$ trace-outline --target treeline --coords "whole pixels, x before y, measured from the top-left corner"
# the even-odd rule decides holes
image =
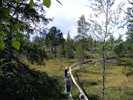
[[[71,34],[68,30],[67,37],[68,38],[64,39],[63,34],[60,29],[58,29],[55,26],[51,27],[49,31],[43,31],[39,33],[40,35],[33,38],[31,43],[36,44],[41,47],[46,47],[41,49],[43,50],[41,51],[50,52],[54,54],[56,52],[52,52],[55,50],[57,52],[60,46],[62,49],[62,53],[63,57],[67,58],[69,55],[69,58],[73,58],[74,54],[74,50],[76,55],[77,48],[81,43],[81,47],[84,53],[84,56],[90,54],[90,51],[89,53],[87,52],[91,50],[91,47],[98,47],[97,52],[98,54],[100,49],[101,50],[102,50],[101,46],[103,42],[95,39],[89,35],[87,36],[83,36],[83,37],[79,34],[73,38],[71,38],[70,34]],[[120,35],[117,40],[115,37],[111,36],[106,42],[107,43],[112,43],[111,45],[114,47],[116,47],[118,44],[123,42],[122,37],[121,35]],[[108,46],[109,47],[108,50],[112,47],[110,45],[110,47]],[[92,50],[95,51],[96,51],[96,50]]]

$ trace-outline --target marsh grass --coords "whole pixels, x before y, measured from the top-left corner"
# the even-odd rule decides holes
[[[125,68],[124,66],[118,66],[114,63],[113,67],[112,64],[106,64],[106,73],[105,88],[106,86],[105,95],[105,100],[132,100],[133,98],[133,76],[126,77],[122,72],[124,70],[126,70],[128,71],[128,68],[126,69]],[[102,79],[102,75],[101,77],[100,73],[102,70],[102,68],[98,70],[93,70],[94,64],[89,64],[83,67],[80,71],[79,69],[74,71],[73,70],[73,74],[75,78],[79,85],[90,100],[100,100],[101,96]],[[73,92],[75,90],[72,90],[73,95],[75,96],[79,94],[74,94],[78,92]]]
[[[65,66],[69,66],[77,62],[77,59],[70,59],[69,65],[68,62],[65,58],[63,58],[62,63],[62,69],[61,71],[60,63],[59,59],[56,58],[56,59],[45,60],[45,66],[38,66],[31,64],[30,65],[31,70],[32,69],[44,71],[50,76],[55,77],[62,79],[64,79],[64,69],[67,67]]]
[[[106,64],[106,73],[105,88],[106,86],[105,95],[105,100],[132,100],[133,98],[133,76],[126,77],[123,73],[122,73],[124,69],[124,71],[128,71],[128,68],[125,69],[125,66],[119,65],[119,66],[114,63],[112,64]],[[98,70],[94,70],[94,64],[88,64],[86,65],[80,69],[80,68],[72,72],[77,82],[81,88],[90,100],[100,100],[101,98],[102,77],[100,74],[100,73],[102,70],[102,68]],[[52,59],[45,61],[45,66],[37,66],[30,64],[30,68],[38,70],[45,71],[49,76],[58,78],[59,79],[64,80],[64,70],[67,65],[68,67],[68,63],[66,59],[64,57],[62,64],[62,69],[61,71],[60,64],[60,63],[58,59]],[[74,99],[75,100],[79,100],[78,97],[80,93],[76,86],[73,84],[71,92]],[[69,66],[75,63],[77,63],[77,59],[70,59]],[[74,68],[80,66],[78,65],[74,66],[72,67]]]

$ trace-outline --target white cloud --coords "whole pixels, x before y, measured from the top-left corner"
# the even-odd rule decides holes
[[[60,2],[64,5],[62,6],[57,2],[53,0],[50,8],[48,10],[46,7],[46,17],[54,18],[54,21],[49,23],[47,26],[48,28],[52,28],[50,27],[55,26],[63,32],[64,36],[65,39],[67,36],[68,30],[70,33],[71,38],[72,38],[77,35],[77,21],[78,21],[80,16],[83,14],[86,16],[88,14],[89,10],[88,10],[89,8],[85,6],[85,5],[90,2],[87,0],[81,1],[83,0],[64,0]]]
[[[77,22],[81,16],[82,15],[84,14],[86,19],[88,19],[90,15],[91,11],[92,12],[90,8],[84,5],[89,5],[89,0],[63,0],[59,0],[63,5],[63,6],[59,4],[56,0],[50,0],[52,1],[51,4],[50,8],[46,8],[46,17],[51,18],[53,17],[54,19],[54,21],[49,23],[47,26],[47,28],[52,28],[50,27],[55,26],[63,32],[64,38],[68,37],[67,36],[68,30],[70,33],[71,38],[72,38],[78,34],[77,31]],[[116,0],[117,5],[119,3],[118,1],[120,0]],[[118,35],[116,34],[113,36],[118,37]],[[119,1],[123,1],[125,0],[121,0]],[[124,31],[121,32],[121,33],[123,32],[124,35]]]

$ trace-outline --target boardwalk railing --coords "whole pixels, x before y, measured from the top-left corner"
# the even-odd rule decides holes
[[[84,95],[85,99],[85,100],[89,100],[82,90],[81,89],[75,80],[71,72],[72,71],[71,68],[72,67],[77,64],[78,64],[80,63],[76,63],[72,65],[69,67],[69,72],[71,76],[71,78],[73,82],[76,86],[80,92],[80,93]]]

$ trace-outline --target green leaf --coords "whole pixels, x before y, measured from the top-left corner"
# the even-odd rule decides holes
[[[29,4],[31,9],[34,5],[34,4],[33,0],[30,0],[30,3]]]
[[[10,27],[14,29],[17,29],[16,26],[11,23],[10,22]]]
[[[3,62],[4,60],[4,58],[2,58],[1,57],[0,62]]]
[[[16,31],[16,36],[22,38],[23,38],[23,35],[21,33],[17,32]]]
[[[0,41],[0,46],[1,52],[5,47],[5,43],[4,45],[3,41]]]
[[[17,2],[23,1],[21,0],[17,0]]]
[[[4,8],[6,7],[2,8],[2,10],[7,17],[9,14],[10,9],[8,8]]]
[[[12,44],[12,46],[18,50],[20,49],[20,42],[16,41],[13,41]]]
[[[6,33],[2,31],[1,30],[1,34],[8,34]]]
[[[19,28],[21,29],[25,27],[24,26],[20,24],[16,24],[15,27],[16,29]]]
[[[51,1],[49,0],[43,0],[43,4],[48,8],[50,7],[51,3]]]
[[[2,35],[0,35],[0,39],[2,39]]]
[[[7,31],[8,30],[3,29],[0,27],[0,30],[4,32],[3,35],[4,33],[13,34]]]

